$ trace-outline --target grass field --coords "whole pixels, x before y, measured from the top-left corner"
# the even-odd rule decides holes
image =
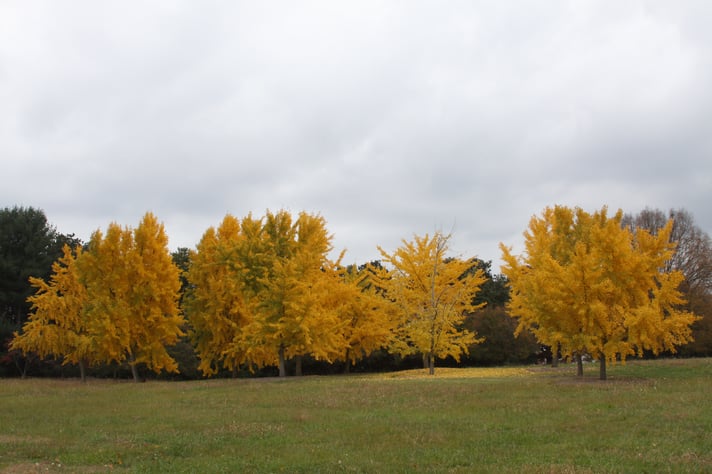
[[[439,369],[433,378],[416,371],[386,374],[272,379],[253,379],[131,383],[127,381],[90,380],[86,385],[74,380],[0,379],[0,472],[304,472],[519,472],[526,473],[651,472],[712,472],[712,359],[637,361],[609,368],[609,381],[598,382],[596,369],[588,367],[586,379],[577,379],[571,366],[561,368]]]

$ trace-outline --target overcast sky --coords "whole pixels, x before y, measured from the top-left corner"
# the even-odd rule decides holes
[[[532,216],[555,204],[637,213],[644,208],[687,208],[704,231],[712,232],[712,1],[361,1],[355,2],[36,1],[4,0],[0,6],[0,207],[31,206],[42,209],[57,230],[88,240],[91,232],[114,222],[135,227],[146,211],[153,211],[166,226],[171,248],[195,246],[209,226],[218,226],[225,214],[262,216],[266,209],[320,213],[327,221],[336,250],[347,249],[346,264],[378,258],[377,245],[393,251],[402,239],[439,230],[453,233],[451,254],[500,262],[499,241],[521,251],[522,234]]]

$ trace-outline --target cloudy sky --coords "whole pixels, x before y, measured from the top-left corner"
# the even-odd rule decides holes
[[[317,212],[325,217],[336,249],[347,248],[347,264],[378,258],[377,245],[393,251],[402,239],[439,230],[453,233],[452,254],[479,257],[499,265],[499,241],[521,251],[521,236],[531,216],[554,204],[637,212],[645,208],[687,208],[704,231],[712,232],[712,1],[695,1],[325,1],[165,1],[4,1],[0,5],[0,207],[19,205],[41,208],[58,230],[87,240],[92,231],[114,222],[135,227],[146,210],[154,212],[167,228],[171,248],[195,246],[208,226],[218,225],[226,213],[263,215],[266,209]]]

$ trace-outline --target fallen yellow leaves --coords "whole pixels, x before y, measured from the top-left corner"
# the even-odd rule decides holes
[[[455,378],[494,378],[517,377],[531,374],[527,369],[519,367],[494,367],[492,368],[435,368],[435,375],[429,375],[428,369],[419,369],[377,374],[373,378],[382,379],[425,379],[446,378],[450,379]]]

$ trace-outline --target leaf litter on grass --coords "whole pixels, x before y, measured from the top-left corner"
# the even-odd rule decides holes
[[[505,378],[526,376],[532,374],[529,369],[521,367],[503,367],[481,368],[447,368],[435,368],[435,375],[430,375],[428,369],[416,369],[394,372],[377,374],[372,376],[372,378],[385,380],[396,379],[449,379],[472,378]]]

